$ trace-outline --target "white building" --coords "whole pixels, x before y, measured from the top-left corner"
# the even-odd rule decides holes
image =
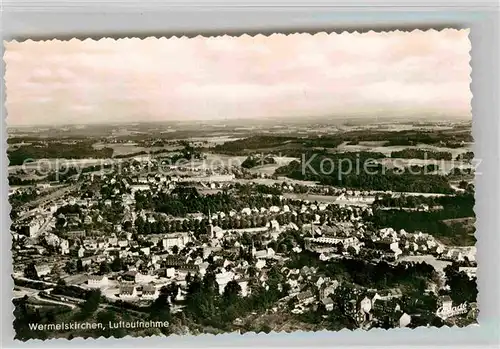
[[[162,241],[163,247],[164,249],[168,249],[174,246],[176,246],[180,248],[178,249],[184,248],[187,243],[191,241],[190,235],[187,233],[173,233],[171,234],[166,234]]]
[[[216,277],[216,281],[219,286],[219,291],[221,295],[224,291],[224,289],[228,282],[234,280],[235,274],[232,272],[223,271],[215,275]]]
[[[144,191],[148,191],[150,190],[150,186],[147,184],[133,184],[135,185],[131,185],[130,188],[132,195],[136,193],[137,192]]]
[[[106,276],[100,275],[89,275],[88,278],[87,283],[89,287],[96,288],[100,288],[108,285],[108,279]]]

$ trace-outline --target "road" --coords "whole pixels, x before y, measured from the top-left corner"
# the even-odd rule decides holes
[[[78,306],[70,302],[58,301],[50,298],[42,297],[41,297],[38,292],[37,294],[33,295],[34,298],[41,301],[59,305],[71,307],[69,308],[74,309]]]

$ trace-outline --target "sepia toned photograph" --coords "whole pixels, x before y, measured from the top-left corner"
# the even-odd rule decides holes
[[[477,326],[475,180],[480,162],[473,153],[469,30],[446,29],[442,30],[239,36],[104,39],[5,42],[8,177],[11,226],[13,328],[17,340],[214,334],[387,329],[427,327]]]

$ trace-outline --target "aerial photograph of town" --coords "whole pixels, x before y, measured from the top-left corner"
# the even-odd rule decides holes
[[[477,300],[474,178],[478,161],[473,152],[468,31],[451,29],[440,31],[223,37],[6,42],[6,70],[8,143],[14,328],[17,340],[61,338],[188,335],[254,332],[258,333],[380,328],[385,329],[477,325]]]

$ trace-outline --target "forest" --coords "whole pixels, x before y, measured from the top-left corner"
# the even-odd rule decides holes
[[[244,161],[241,165],[244,168],[249,169],[257,166],[261,166],[271,164],[275,164],[276,162],[273,157],[269,156],[259,155],[249,155]]]
[[[306,180],[318,182],[321,184],[354,189],[406,192],[439,193],[447,194],[454,193],[445,176],[433,175],[431,181],[428,175],[420,173],[411,173],[394,169],[385,168],[380,164],[376,163],[374,159],[383,158],[384,154],[367,152],[355,153],[330,154],[312,153],[305,157],[306,162],[293,161],[287,165],[276,169],[276,174],[299,180]]]
[[[24,164],[27,160],[52,159],[58,158],[61,159],[72,159],[95,158],[110,158],[113,153],[113,149],[110,148],[96,149],[92,147],[93,141],[78,141],[73,143],[57,142],[24,145],[12,151],[8,151],[8,155],[10,166]]]
[[[380,228],[391,227],[397,230],[403,229],[409,232],[414,232],[419,231],[429,234],[438,238],[446,238],[447,242],[456,245],[463,245],[467,246],[475,244],[475,238],[467,226],[459,226],[451,224],[447,224],[447,221],[464,218],[475,217],[474,208],[474,193],[466,193],[460,195],[437,198],[412,198],[414,199],[403,198],[394,201],[385,199],[379,200],[377,205],[384,204],[392,204],[396,206],[426,204],[430,205],[434,204],[441,205],[442,209],[430,211],[414,211],[410,212],[397,209],[385,210],[375,209],[372,217],[369,218],[375,228]]]
[[[449,152],[443,152],[431,151],[419,149],[402,149],[404,150],[391,152],[391,158],[419,159],[447,160],[448,161],[452,160],[452,154]]]

